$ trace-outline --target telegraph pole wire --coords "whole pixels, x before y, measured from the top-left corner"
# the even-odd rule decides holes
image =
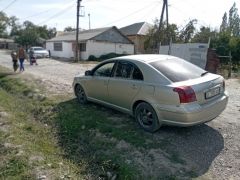
[[[0,12],[2,12],[6,10],[16,2],[18,0],[13,0],[13,1],[9,3],[6,7],[1,10]]]

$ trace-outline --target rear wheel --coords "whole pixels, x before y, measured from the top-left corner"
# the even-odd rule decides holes
[[[84,90],[81,85],[76,85],[75,89],[75,93],[79,102],[79,103],[84,104],[88,103],[87,102],[87,98]]]
[[[138,104],[135,111],[135,118],[143,129],[149,132],[154,132],[160,128],[160,124],[156,113],[152,106],[150,104],[143,102],[139,104]]]

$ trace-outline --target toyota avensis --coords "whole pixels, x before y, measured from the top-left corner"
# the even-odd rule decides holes
[[[210,73],[182,59],[176,57],[164,55],[132,55],[109,59],[99,64],[90,71],[86,71],[84,76],[79,75],[74,78],[73,85],[74,91],[80,104],[84,104],[88,101],[102,104],[129,114],[133,115],[144,130],[153,132],[160,128],[161,125],[191,126],[193,125],[207,122],[217,117],[226,107],[228,100],[228,96],[225,91],[225,82],[222,76]]]

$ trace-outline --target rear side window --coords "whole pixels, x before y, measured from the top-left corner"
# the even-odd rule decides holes
[[[139,68],[135,65],[131,63],[122,61],[123,62],[119,62],[116,69],[115,73],[115,77],[119,78],[128,79],[139,80],[143,80],[143,75]]]
[[[174,59],[162,60],[153,62],[151,63],[150,64],[170,80],[173,82],[177,82],[184,81],[201,77],[201,74],[205,72],[206,71],[182,59],[176,58]]]

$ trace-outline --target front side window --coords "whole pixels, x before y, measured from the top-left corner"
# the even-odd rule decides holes
[[[108,63],[101,66],[96,69],[93,74],[95,76],[97,76],[110,77],[111,75],[114,64],[114,62],[110,62],[112,63]]]

